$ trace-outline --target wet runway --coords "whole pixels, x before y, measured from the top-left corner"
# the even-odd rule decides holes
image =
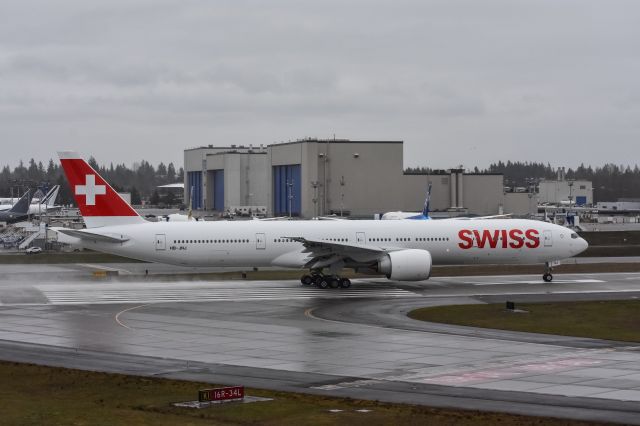
[[[543,283],[538,276],[507,276],[439,278],[421,283],[391,283],[385,280],[355,280],[352,288],[329,290],[303,287],[294,281],[157,282],[151,278],[137,282],[83,280],[84,266],[32,265],[8,268],[0,282],[0,358],[90,369],[189,379],[331,395],[433,405],[633,423],[640,423],[640,346],[589,339],[519,333],[424,323],[408,319],[405,312],[419,306],[486,302],[620,298],[640,298],[640,273],[557,275],[553,284]]]

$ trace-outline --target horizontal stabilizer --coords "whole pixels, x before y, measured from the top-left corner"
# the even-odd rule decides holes
[[[83,230],[68,229],[62,228],[52,228],[56,231],[64,234],[70,236],[78,238],[85,240],[97,241],[109,243],[121,243],[125,242],[129,240],[129,238],[123,235],[117,234],[105,234]]]

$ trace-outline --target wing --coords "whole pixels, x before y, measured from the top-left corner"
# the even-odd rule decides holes
[[[347,264],[368,264],[375,261],[388,252],[398,250],[400,248],[391,247],[369,246],[364,246],[340,242],[318,240],[301,237],[281,237],[294,241],[302,243],[304,247],[303,253],[307,254],[308,261],[305,265],[306,268],[314,269],[328,267],[335,263],[343,262]]]
[[[490,219],[494,219],[511,217],[513,215],[509,214],[501,214],[497,215],[486,216],[468,217],[454,217],[449,219],[456,220],[473,220]]]

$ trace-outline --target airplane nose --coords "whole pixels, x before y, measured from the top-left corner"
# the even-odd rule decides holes
[[[585,239],[581,238],[580,237],[578,246],[579,248],[579,253],[583,252],[587,249],[589,245],[588,243]]]

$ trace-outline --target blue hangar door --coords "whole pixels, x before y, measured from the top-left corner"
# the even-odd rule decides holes
[[[224,209],[224,170],[213,170],[213,210],[222,212]]]
[[[202,204],[203,197],[202,196],[202,172],[187,172],[187,178],[189,187],[188,189],[188,193],[190,196],[192,205],[191,206],[192,209],[200,209],[203,207]],[[188,203],[188,200],[185,200],[185,203]]]
[[[301,215],[301,166],[298,164],[296,165],[273,166],[273,193],[274,215],[288,216],[291,212],[292,217]]]

